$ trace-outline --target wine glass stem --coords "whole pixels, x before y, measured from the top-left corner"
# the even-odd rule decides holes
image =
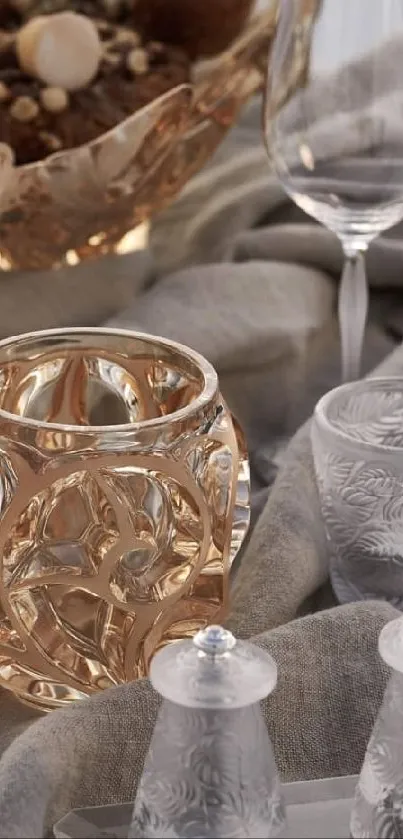
[[[368,290],[363,250],[352,250],[344,247],[345,260],[339,293],[338,305],[342,360],[342,376],[343,382],[351,381],[360,377],[362,353],[368,309]]]

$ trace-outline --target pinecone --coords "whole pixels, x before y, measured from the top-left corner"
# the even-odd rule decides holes
[[[179,46],[186,50],[192,59],[211,56],[223,51],[241,32],[256,0],[194,0],[134,0],[134,26],[146,36]]]
[[[133,0],[22,0],[25,4],[27,8],[27,16],[35,16],[45,14],[51,14],[63,11],[72,11],[100,19],[104,18],[115,22],[127,20],[132,10]],[[13,0],[14,3],[21,3],[21,0]]]
[[[14,30],[21,22],[21,15],[15,3],[10,0],[3,0],[0,4],[0,29],[5,30]]]

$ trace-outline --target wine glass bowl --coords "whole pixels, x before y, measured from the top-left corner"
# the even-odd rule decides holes
[[[289,195],[298,206],[337,235],[343,247],[346,263],[340,291],[339,304],[344,379],[355,378],[359,372],[359,363],[367,310],[367,288],[362,255],[375,237],[398,222],[403,216],[403,126],[399,117],[403,76],[403,7],[397,0],[386,3],[342,0],[296,0],[295,4],[284,0],[280,6],[277,31],[273,42],[267,80],[265,111],[265,138],[274,170]]]

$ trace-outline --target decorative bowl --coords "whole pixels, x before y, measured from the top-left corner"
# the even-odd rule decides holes
[[[114,129],[87,145],[71,150],[56,153],[37,163],[15,168],[0,192],[0,268],[4,270],[19,269],[47,269],[65,264],[75,265],[80,261],[114,252],[121,253],[133,250],[133,230],[171,202],[189,180],[208,160],[236,119],[244,103],[262,87],[268,51],[276,20],[276,5],[272,1],[268,9],[252,18],[245,31],[232,47],[217,59],[195,68],[195,82],[174,89],[134,114]]]

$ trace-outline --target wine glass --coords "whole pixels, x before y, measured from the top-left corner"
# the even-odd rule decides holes
[[[358,377],[368,308],[368,294],[365,270],[364,254],[372,240],[403,218],[403,23],[403,3],[399,0],[280,0],[277,30],[269,59],[264,116],[265,139],[274,170],[293,202],[337,235],[343,247],[345,262],[339,293],[339,317],[342,352],[342,373],[344,382]]]

